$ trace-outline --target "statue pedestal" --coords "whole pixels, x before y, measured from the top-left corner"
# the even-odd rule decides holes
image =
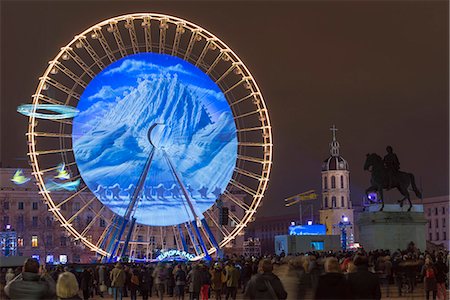
[[[383,211],[379,211],[380,205],[371,205],[368,210],[359,214],[356,223],[359,230],[359,243],[368,251],[378,249],[388,249],[392,251],[399,249],[406,249],[408,244],[412,241],[415,243],[416,247],[423,251],[426,249],[426,227],[427,221],[424,216],[422,205],[414,205],[412,211],[407,213],[408,205],[402,208],[397,205],[392,205],[386,204]]]

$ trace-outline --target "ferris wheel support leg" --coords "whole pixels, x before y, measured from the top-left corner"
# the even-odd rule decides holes
[[[116,255],[116,253],[118,250],[120,244],[120,240],[122,236],[128,222],[128,220],[124,219],[123,220],[122,226],[116,237],[113,237],[112,241],[116,240],[113,250],[111,251],[111,255],[109,261],[109,262],[113,262],[112,261]]]
[[[180,224],[178,224],[178,228],[180,236],[182,242],[183,248],[185,252],[189,252],[189,251],[185,238],[183,234],[182,229]]]
[[[198,220],[195,220],[191,222],[195,230],[197,237],[198,240],[202,250],[205,255],[205,258],[210,259],[210,257],[208,253],[207,248],[204,242],[197,224],[196,221]]]
[[[197,241],[196,241],[194,233],[192,231],[190,224],[191,224],[190,222],[186,222],[186,227],[189,233],[192,238],[193,245],[195,249],[194,249],[197,254],[201,252],[201,251],[198,244],[197,245]]]
[[[222,258],[223,256],[223,252],[220,247],[215,238],[209,227],[208,223],[207,223],[205,218],[204,217],[201,221],[203,226],[205,230],[208,235],[211,242],[216,249],[217,257]]]
[[[133,217],[129,228],[128,232],[123,248],[121,252],[121,257],[122,257],[127,254],[126,253],[131,236],[132,233],[135,225],[136,218]]]

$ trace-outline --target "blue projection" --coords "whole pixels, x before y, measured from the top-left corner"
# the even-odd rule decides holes
[[[232,175],[237,156],[237,142],[236,129],[232,113],[225,97],[217,85],[198,68],[179,58],[165,54],[143,53],[128,56],[109,65],[90,82],[82,95],[77,107],[79,114],[73,119],[73,149],[80,173],[84,181],[99,200],[119,215],[124,215],[141,178],[145,178],[135,206],[134,215],[138,223],[157,226],[175,225],[194,219],[192,209],[198,216],[211,207],[217,198],[225,189]],[[182,185],[189,196],[192,206],[183,194]],[[150,156],[151,162],[147,173],[145,168]],[[179,176],[181,183],[176,179],[175,174]]]

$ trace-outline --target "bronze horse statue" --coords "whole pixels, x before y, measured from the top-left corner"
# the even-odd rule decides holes
[[[400,171],[393,174],[393,178],[391,180],[392,185],[388,188],[389,181],[388,172],[381,157],[375,153],[367,154],[364,166],[364,170],[369,170],[371,173],[370,187],[366,189],[366,196],[371,192],[377,192],[382,205],[379,211],[382,211],[384,207],[383,190],[384,189],[396,188],[403,196],[402,200],[398,200],[400,207],[403,207],[403,203],[405,199],[409,202],[408,212],[413,207],[410,199],[410,195],[407,188],[411,185],[411,186],[417,197],[421,198],[422,196],[415,183],[415,180],[413,174]]]

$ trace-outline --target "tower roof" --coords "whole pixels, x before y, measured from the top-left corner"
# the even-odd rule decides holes
[[[342,157],[341,157],[339,152],[340,148],[339,142],[337,141],[336,137],[336,133],[337,129],[334,124],[333,127],[329,129],[332,131],[332,140],[329,145],[330,145],[330,156],[326,159],[325,159],[323,164],[322,167],[322,171],[343,170],[349,170],[348,164],[346,160]]]

